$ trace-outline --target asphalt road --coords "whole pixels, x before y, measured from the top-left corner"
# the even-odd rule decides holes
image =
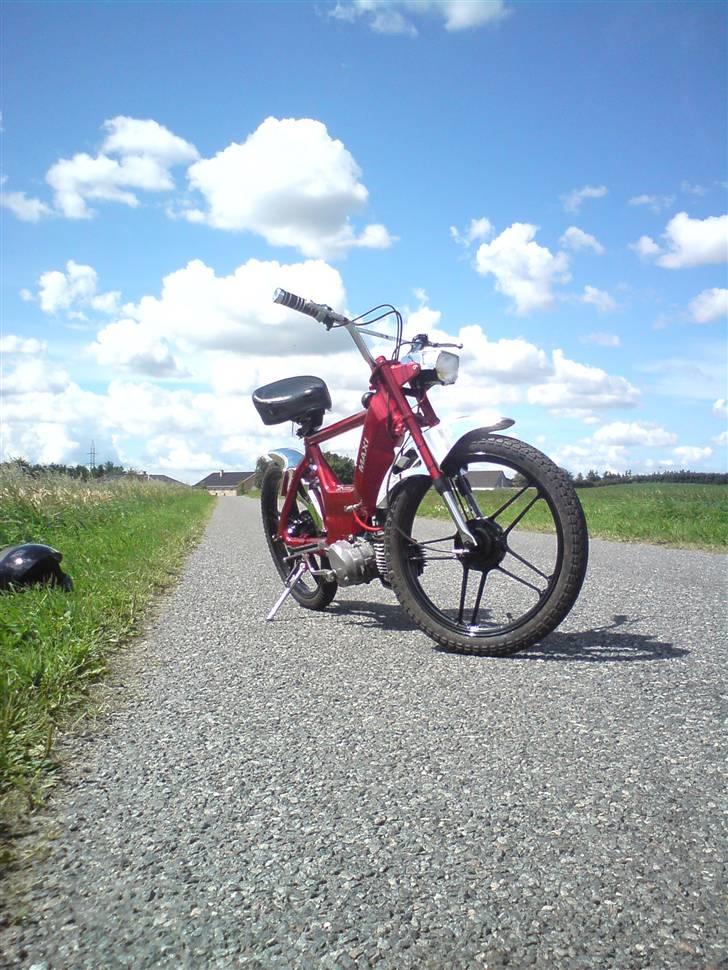
[[[392,594],[377,584],[346,590],[324,615],[288,603],[272,625],[264,618],[279,589],[251,499],[220,499],[209,529],[146,636],[130,646],[100,692],[105,712],[64,745],[65,776],[32,837],[48,847],[7,886],[15,919],[0,928],[0,965],[50,970],[117,967],[476,968],[726,968],[723,860],[725,856],[724,740],[719,719],[724,694],[726,556],[593,541],[588,579],[577,606],[559,631],[521,656],[493,660],[445,654],[404,619]]]

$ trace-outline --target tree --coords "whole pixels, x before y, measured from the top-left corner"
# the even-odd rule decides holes
[[[258,458],[256,465],[254,482],[257,489],[262,487],[263,478],[268,467],[272,462],[264,456]]]
[[[353,459],[330,452],[324,452],[324,458],[332,470],[343,484],[349,484],[353,483],[355,467],[355,464]]]

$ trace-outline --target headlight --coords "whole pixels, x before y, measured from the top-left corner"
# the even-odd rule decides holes
[[[439,380],[443,385],[453,384],[457,379],[459,367],[459,357],[455,354],[445,351],[441,351],[438,355],[435,366],[436,373]]]

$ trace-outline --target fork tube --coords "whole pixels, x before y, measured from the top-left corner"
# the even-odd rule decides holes
[[[365,342],[354,324],[347,324],[346,328],[360,352],[372,370],[376,369],[376,364]]]

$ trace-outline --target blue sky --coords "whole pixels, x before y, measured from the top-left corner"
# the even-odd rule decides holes
[[[214,469],[251,468],[263,450],[288,440],[289,428],[265,429],[252,409],[250,393],[258,383],[298,373],[316,373],[328,380],[337,417],[354,411],[367,379],[364,365],[347,346],[311,321],[269,304],[277,284],[353,312],[386,300],[403,309],[409,333],[425,329],[464,341],[459,383],[433,394],[442,418],[464,429],[504,413],[518,420],[512,433],[537,445],[570,470],[726,470],[727,217],[726,6],[721,3],[488,3],[471,0],[340,3],[4,3],[2,10],[2,259],[0,452],[37,461],[86,462],[92,439],[99,459],[195,481]]]

